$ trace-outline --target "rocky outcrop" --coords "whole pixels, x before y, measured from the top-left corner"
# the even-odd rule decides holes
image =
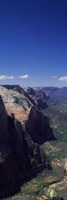
[[[26,93],[31,96],[35,96],[36,94],[34,89],[30,87],[29,87],[26,89]]]
[[[31,138],[29,134],[23,130],[22,124],[16,119],[13,113],[12,113],[10,117],[6,112],[5,107],[2,99],[0,95],[0,198],[3,198],[7,196],[12,194],[20,189],[21,184],[22,184],[26,181],[37,175],[37,173],[41,171],[46,168],[51,169],[51,165],[48,159],[47,158],[45,153],[43,153],[38,144],[34,143]]]
[[[49,123],[49,119],[48,117],[43,115],[42,112],[40,112],[37,108],[33,107],[30,109],[30,111],[27,122],[26,123],[26,130],[31,137],[32,137],[33,141],[39,144],[41,144],[45,142],[45,141],[54,140],[56,139],[53,133],[53,129],[51,128]]]
[[[48,99],[47,96],[46,96],[44,91],[39,88],[35,89],[29,87],[26,89],[26,93],[33,99],[35,103],[37,108],[40,110],[44,109],[48,107],[47,102]]]

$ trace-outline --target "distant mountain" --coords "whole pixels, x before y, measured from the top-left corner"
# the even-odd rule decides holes
[[[58,111],[59,108],[60,112],[62,110],[62,106],[64,106],[64,108],[67,103],[67,87],[60,88],[54,87],[36,87],[34,88],[27,88],[26,90],[27,94],[31,95],[30,96],[34,101],[39,110],[43,112],[45,115],[46,113],[46,111],[47,109],[50,116],[50,110],[53,110],[53,112],[56,111]]]
[[[49,97],[55,100],[62,101],[67,101],[67,87],[58,88],[56,87],[43,87],[41,88],[46,94],[47,95],[51,96]]]

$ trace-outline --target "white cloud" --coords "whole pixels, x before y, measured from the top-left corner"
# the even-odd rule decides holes
[[[53,78],[57,78],[57,76],[55,75],[53,76],[51,77]]]
[[[62,76],[58,79],[61,81],[67,81],[67,76]]]
[[[0,80],[5,80],[10,79],[14,79],[14,76],[1,75],[0,76]]]
[[[26,79],[30,76],[27,74],[25,75],[18,76],[20,77],[18,78],[25,79]]]

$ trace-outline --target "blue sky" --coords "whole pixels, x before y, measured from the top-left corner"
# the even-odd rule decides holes
[[[65,0],[0,0],[0,84],[19,84],[23,87],[30,86],[57,86],[61,87],[63,86],[67,86],[67,1]]]

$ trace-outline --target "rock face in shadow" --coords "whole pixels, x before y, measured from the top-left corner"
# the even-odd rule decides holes
[[[27,132],[23,131],[23,128],[21,123],[15,119],[14,114],[11,115],[13,116],[8,116],[2,99],[0,95],[0,198],[3,198],[9,195],[13,194],[19,190],[21,185],[26,181],[31,179],[32,178],[37,175],[37,173],[41,171],[46,168],[51,169],[51,165],[49,160],[47,158],[45,153],[43,153],[38,144],[34,143],[30,136]],[[32,126],[32,122],[31,120],[31,124]]]
[[[7,142],[9,136],[8,135],[8,119],[7,112],[6,112],[4,104],[2,99],[0,95],[0,142],[4,141]],[[5,136],[4,134],[5,131]]]
[[[39,144],[41,144],[45,142],[46,141],[54,140],[56,139],[53,133],[53,130],[50,126],[49,122],[49,118],[43,115],[42,112],[40,112],[37,108],[33,107],[32,107],[29,114],[28,119],[26,123],[26,130],[31,137],[32,137],[33,141]]]
[[[27,94],[34,100],[36,107],[40,110],[44,109],[48,107],[47,103],[48,97],[46,96],[44,91],[39,88],[35,89],[28,87],[26,91]]]

